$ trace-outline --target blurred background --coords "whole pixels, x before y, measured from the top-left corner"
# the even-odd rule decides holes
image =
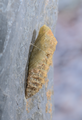
[[[54,56],[54,78],[55,84],[54,89],[55,109],[54,120],[82,120],[82,0],[59,0],[59,11],[57,24],[56,29],[56,37],[58,42]]]

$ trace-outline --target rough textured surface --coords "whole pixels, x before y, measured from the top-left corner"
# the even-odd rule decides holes
[[[35,120],[50,120],[51,114],[52,114],[51,109],[51,102],[53,97],[49,100],[49,98],[47,101],[47,98],[46,93],[47,89],[52,91],[53,79],[53,67],[51,67],[49,72],[48,75],[49,82],[50,83],[46,82],[46,87],[48,83],[48,86],[46,91],[44,85],[43,87],[33,98],[26,101],[25,96],[25,85],[24,87],[25,81],[25,71],[28,58],[29,49],[31,40],[35,38],[36,37],[41,26],[45,24],[50,27],[53,33],[55,32],[55,29],[57,17],[57,7],[58,1],[56,0],[3,0],[1,1],[0,2],[0,120]],[[45,109],[46,106],[47,112]],[[48,102],[49,104],[46,103]]]

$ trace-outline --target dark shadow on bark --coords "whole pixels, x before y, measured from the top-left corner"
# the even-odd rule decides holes
[[[0,13],[0,53],[2,53],[4,49],[4,44],[7,33],[7,20],[4,14],[2,13]]]
[[[24,91],[25,91],[27,84],[28,71],[29,61],[30,57],[33,47],[34,46],[30,44],[29,51],[28,58],[25,70],[25,78],[24,82],[25,80],[24,87],[25,88]],[[33,45],[36,39],[36,30],[34,29],[31,42]]]

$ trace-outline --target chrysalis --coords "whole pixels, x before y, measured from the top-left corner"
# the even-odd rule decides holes
[[[34,44],[33,49],[31,53],[29,62],[28,71],[28,76],[26,86],[25,94],[26,98],[29,98],[37,93],[42,87],[42,86],[45,82],[45,78],[47,77],[47,73],[49,69],[49,67],[52,63],[52,60],[53,54],[55,50],[57,43],[57,41],[49,27],[48,27],[45,25],[43,25],[40,29],[39,34]]]

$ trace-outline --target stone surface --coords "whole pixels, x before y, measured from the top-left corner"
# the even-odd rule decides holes
[[[46,91],[44,85],[40,92],[31,99],[26,101],[25,97],[25,85],[24,87],[25,81],[25,72],[26,66],[28,59],[29,49],[31,40],[35,38],[35,36],[37,37],[38,32],[41,26],[45,24],[50,27],[53,33],[55,33],[55,29],[57,18],[57,9],[58,1],[56,0],[1,0],[0,3],[0,120],[35,120],[33,119],[40,120],[50,120],[50,114],[45,112],[45,108],[47,100],[46,95]],[[53,84],[53,68],[52,66],[48,74],[49,84],[48,89],[50,89]],[[28,102],[30,105],[30,109],[29,107],[28,108]],[[29,112],[28,114],[28,110],[29,108]]]

